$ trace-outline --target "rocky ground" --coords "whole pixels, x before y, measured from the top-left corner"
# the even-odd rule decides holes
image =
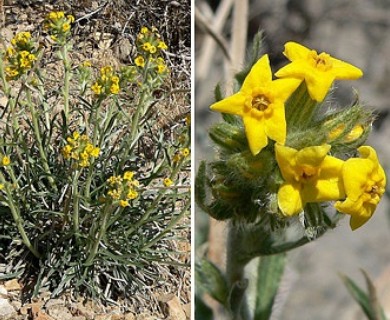
[[[293,40],[321,51],[326,51],[359,67],[364,71],[364,76],[361,80],[352,82],[346,81],[337,83],[333,105],[346,105],[353,99],[352,86],[358,91],[361,101],[369,107],[378,110],[378,116],[368,143],[376,148],[381,162],[389,175],[390,171],[390,116],[388,116],[390,110],[388,85],[390,81],[390,2],[385,0],[365,1],[333,0],[329,1],[313,0],[268,0],[264,1],[250,1],[249,39],[260,29],[264,30],[264,51],[269,52],[276,69],[284,59],[281,54],[285,42]],[[341,282],[338,273],[347,275],[364,287],[364,280],[359,268],[364,269],[374,280],[378,288],[379,298],[390,317],[390,251],[387,245],[390,239],[389,226],[390,198],[384,197],[373,218],[364,227],[353,232],[349,228],[348,219],[344,219],[337,228],[316,241],[290,253],[285,282],[288,293],[286,302],[280,306],[275,319],[292,320],[364,319],[363,315]],[[212,89],[217,82],[222,80],[221,51],[216,49],[206,77],[201,79],[198,74],[196,85],[196,159],[211,159],[213,152],[206,134],[208,126],[219,119],[219,115],[212,113],[208,109],[213,97]],[[200,231],[206,229],[207,223],[203,213],[198,212],[197,217],[197,244],[205,240],[205,234]],[[198,37],[197,49],[199,54],[202,39]],[[209,1],[214,8],[220,2]]]
[[[171,1],[138,0],[134,1],[121,0],[111,1],[98,0],[62,1],[53,1],[31,0],[27,1],[11,0],[0,0],[0,43],[8,43],[16,32],[30,31],[35,35],[42,34],[42,22],[46,14],[51,11],[63,11],[74,16],[76,20],[72,30],[72,38],[74,46],[73,61],[80,62],[87,59],[97,66],[108,64],[116,66],[129,63],[134,56],[135,37],[142,26],[156,26],[169,48],[166,57],[167,63],[172,73],[172,77],[169,85],[178,90],[166,104],[159,106],[162,126],[174,126],[176,117],[181,117],[190,110],[190,68],[191,62],[190,45],[190,1],[185,0]],[[190,318],[191,300],[191,288],[190,269],[181,267],[167,267],[167,277],[171,284],[154,291],[151,297],[134,297],[140,301],[140,305],[133,305],[120,301],[110,306],[100,304],[95,301],[66,295],[52,299],[49,292],[45,292],[31,301],[22,301],[21,296],[24,284],[15,279],[0,282],[0,320],[11,319],[60,320],[73,319],[80,320],[97,319],[101,320],[138,319],[171,319],[184,320]],[[182,236],[189,240],[176,244],[179,250],[187,253],[181,262],[189,263],[191,250],[189,229]],[[0,275],[4,274],[0,256]],[[191,223],[186,221],[186,226]]]

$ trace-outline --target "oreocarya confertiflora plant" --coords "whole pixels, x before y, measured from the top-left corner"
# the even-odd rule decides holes
[[[152,53],[141,47],[137,57],[144,58],[144,64],[135,63],[118,68],[108,65],[98,65],[86,60],[78,63],[70,58],[73,51],[71,32],[74,17],[58,10],[47,15],[44,25],[53,45],[47,50],[56,54],[62,70],[54,80],[43,60],[47,55],[30,33],[18,33],[1,55],[0,69],[1,87],[8,102],[2,114],[1,127],[0,177],[1,233],[0,249],[8,269],[3,278],[18,277],[34,279],[31,294],[37,295],[43,287],[48,287],[54,296],[70,289],[109,301],[119,296],[131,297],[134,292],[146,291],[165,280],[161,275],[165,265],[184,266],[174,244],[183,237],[190,205],[189,176],[188,171],[190,155],[189,127],[184,116],[170,131],[157,125],[160,115],[155,105],[169,98],[170,71],[164,59],[164,51],[169,49],[155,29],[142,28],[139,37],[146,37],[159,48]],[[154,93],[159,89],[159,99]]]
[[[337,225],[337,221],[344,215],[350,215],[350,226],[354,230],[360,227],[370,219],[385,190],[386,180],[384,171],[373,148],[364,144],[370,131],[373,118],[372,112],[361,105],[358,99],[351,105],[341,109],[330,108],[325,100],[334,81],[346,79],[353,80],[358,79],[364,74],[360,69],[346,62],[339,60],[324,52],[320,53],[295,42],[287,42],[283,54],[291,61],[273,75],[267,53],[256,61],[244,78],[238,91],[223,99],[217,90],[217,101],[210,108],[223,114],[223,121],[214,125],[209,132],[211,138],[218,148],[217,159],[209,163],[201,162],[196,183],[196,200],[202,209],[217,220],[228,220],[230,224],[227,246],[227,287],[226,300],[221,302],[236,316],[247,318],[237,294],[244,281],[243,271],[246,264],[255,257],[264,255],[281,254],[315,239]]]

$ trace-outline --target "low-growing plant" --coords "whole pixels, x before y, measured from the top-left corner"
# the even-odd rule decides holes
[[[69,289],[108,301],[119,296],[128,296],[139,290],[145,290],[165,280],[159,270],[161,264],[182,265],[179,252],[175,243],[185,236],[190,205],[189,176],[190,152],[190,132],[189,115],[171,127],[162,126],[158,104],[168,101],[170,72],[164,58],[164,51],[168,49],[156,28],[142,27],[136,41],[138,52],[133,65],[118,68],[108,65],[93,66],[90,61],[75,62],[72,57],[71,27],[75,17],[61,12],[50,12],[43,23],[51,44],[45,50],[29,32],[18,33],[0,55],[0,87],[8,102],[1,112],[0,163],[0,226],[1,230],[0,249],[6,264],[6,272],[0,278],[20,277],[24,279],[30,294],[37,295],[44,287],[50,289],[53,295],[58,295]],[[48,52],[54,54],[59,72],[54,78],[48,71],[45,58]]]

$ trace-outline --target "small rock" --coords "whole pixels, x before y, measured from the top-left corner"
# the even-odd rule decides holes
[[[72,320],[73,318],[72,314],[69,311],[66,307],[60,306],[56,306],[50,309],[47,309],[47,313],[53,318],[56,320]]]
[[[158,297],[158,299],[163,305],[164,309],[165,309],[167,314],[171,320],[186,320],[186,315],[177,296],[173,294],[168,294],[166,295],[162,295]]]
[[[121,320],[125,319],[125,316],[121,314],[112,314],[111,320]]]
[[[37,317],[33,317],[34,320],[54,320],[53,318],[48,315],[44,312],[43,311],[39,311],[36,316]]]
[[[6,281],[4,284],[5,289],[9,292],[12,291],[16,291],[21,290],[21,287],[17,279],[11,279],[13,280]]]
[[[128,313],[126,314],[124,319],[127,320],[135,320],[136,319],[134,314],[130,313]]]
[[[94,319],[95,315],[95,313],[90,309],[86,307],[81,303],[77,303],[76,307],[75,305],[76,313],[83,316],[88,320],[90,320]]]
[[[7,296],[8,292],[6,288],[2,285],[1,287],[0,285],[0,295]]]
[[[187,319],[191,319],[191,303],[186,303],[188,304],[183,305],[183,311],[184,311],[187,318]]]
[[[60,299],[51,299],[46,302],[45,307],[47,309],[59,306],[65,306],[65,301],[64,301]]]
[[[2,320],[13,319],[17,313],[16,312],[14,308],[9,302],[7,299],[0,298],[0,319]]]
[[[112,320],[112,315],[102,314],[104,315],[100,314],[102,315],[96,315],[94,319],[95,320]]]
[[[12,306],[14,307],[16,311],[19,311],[21,309],[22,305],[21,301],[17,300],[13,300],[15,301],[11,301]]]

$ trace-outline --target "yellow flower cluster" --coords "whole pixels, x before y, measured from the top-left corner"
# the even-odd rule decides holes
[[[113,73],[113,68],[110,66],[105,66],[100,69],[100,75],[99,77],[94,83],[91,87],[91,90],[98,96],[107,96],[111,94],[118,94],[120,91],[120,79],[117,74]]]
[[[5,56],[6,65],[5,70],[7,80],[15,80],[32,68],[33,62],[37,59],[36,57],[35,46],[31,38],[30,32],[19,32],[11,41],[11,45],[6,49]]]
[[[182,148],[177,152],[176,152],[172,159],[173,163],[178,163],[186,158],[190,155],[190,149],[188,148]]]
[[[45,29],[49,31],[51,35],[51,39],[56,42],[62,45],[66,42],[66,38],[70,35],[71,24],[75,21],[74,15],[67,15],[62,11],[54,11],[49,13],[46,17],[44,24]]]
[[[284,54],[291,62],[274,74],[281,79],[273,80],[268,55],[264,55],[252,68],[245,79],[239,92],[213,104],[210,109],[224,113],[233,114],[242,117],[246,138],[252,155],[257,156],[266,146],[268,151],[269,138],[275,141],[274,149],[276,161],[284,181],[279,187],[277,194],[279,211],[285,216],[292,216],[301,213],[307,203],[330,201],[337,201],[335,206],[338,211],[351,215],[350,225],[352,229],[358,228],[370,218],[385,191],[386,179],[384,171],[380,165],[374,148],[362,145],[358,150],[362,157],[343,160],[331,156],[332,142],[343,134],[342,143],[357,141],[365,131],[364,127],[359,123],[347,130],[344,123],[339,124],[326,133],[323,144],[315,146],[311,145],[297,149],[284,145],[293,138],[287,136],[290,131],[299,130],[299,125],[304,126],[308,124],[294,123],[295,127],[287,129],[290,119],[301,110],[289,110],[291,117],[286,120],[285,103],[304,81],[309,100],[313,102],[313,109],[317,102],[322,102],[335,79],[359,79],[363,73],[357,67],[332,57],[326,53],[319,53],[294,42],[288,42],[285,46]],[[300,122],[312,122],[307,117],[300,118]],[[305,107],[297,104],[296,108]]]
[[[168,177],[163,179],[163,183],[165,187],[169,187],[173,185],[173,181],[169,178]]]
[[[144,68],[147,62],[150,68],[154,70],[159,74],[165,74],[168,70],[165,61],[161,56],[161,52],[168,48],[165,42],[162,40],[160,35],[155,27],[152,27],[150,31],[148,27],[142,27],[137,37],[137,44],[139,55],[135,58],[134,62],[137,67]]]
[[[112,176],[107,180],[108,188],[107,195],[110,199],[112,201],[122,207],[125,207],[129,206],[129,201],[134,199],[138,197],[138,191],[139,184],[138,180],[134,179],[134,172],[130,171],[126,171],[123,175]]]
[[[90,160],[99,156],[100,150],[99,148],[92,145],[90,140],[87,135],[81,135],[76,130],[72,135],[67,138],[67,144],[63,147],[61,151],[64,158],[68,160],[73,160],[77,161],[77,167],[86,167],[90,165]]]

